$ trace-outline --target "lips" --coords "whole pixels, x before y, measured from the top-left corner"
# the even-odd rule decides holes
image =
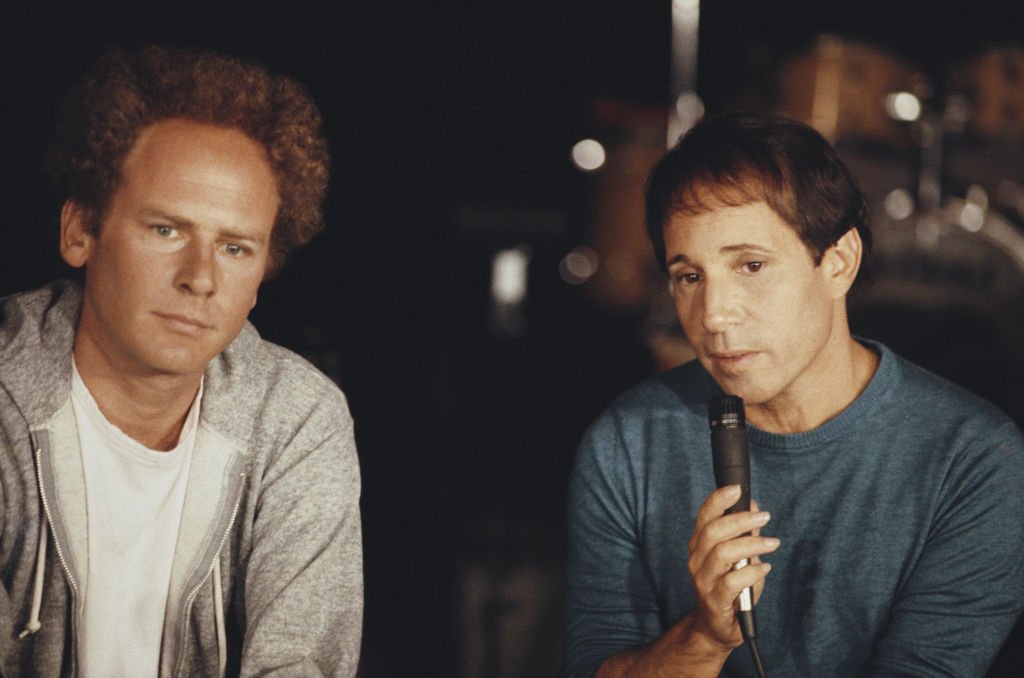
[[[155,313],[164,323],[169,328],[174,331],[192,336],[197,335],[207,330],[212,329],[212,326],[194,317],[182,314],[175,314]]]
[[[716,352],[709,352],[708,357],[716,368],[721,372],[732,373],[740,371],[749,366],[758,354],[754,351],[742,351]]]

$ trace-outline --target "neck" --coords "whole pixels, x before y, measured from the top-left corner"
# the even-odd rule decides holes
[[[79,374],[103,415],[128,436],[150,449],[160,451],[171,451],[177,444],[191,405],[198,392],[202,375],[159,375],[145,376],[129,375],[102,369],[75,345],[75,359]]]
[[[830,338],[829,343],[816,360],[817,369],[822,370],[817,378],[810,378],[807,386],[789,389],[769,401],[748,407],[747,418],[756,427],[769,432],[783,434],[804,432],[816,428],[836,416],[852,403],[866,388],[877,368],[879,358],[875,353],[855,340],[847,330],[834,339]]]

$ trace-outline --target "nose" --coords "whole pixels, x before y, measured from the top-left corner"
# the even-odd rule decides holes
[[[203,246],[198,243],[194,243],[183,250],[175,282],[177,288],[197,296],[208,296],[216,291],[218,284],[218,271],[214,253],[211,248]]]
[[[738,323],[741,316],[741,310],[736,288],[726,281],[706,279],[703,286],[702,305],[702,323],[706,331],[713,334],[723,333],[730,327]]]

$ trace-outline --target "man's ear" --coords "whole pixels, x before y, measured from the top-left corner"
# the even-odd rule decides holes
[[[61,211],[60,226],[60,249],[62,258],[71,266],[75,268],[82,268],[90,258],[95,241],[95,236],[90,229],[92,217],[92,212],[70,199],[64,203]]]
[[[863,244],[857,229],[852,226],[841,238],[823,254],[822,265],[827,280],[832,288],[834,300],[845,297],[853,284],[860,267],[863,251]]]

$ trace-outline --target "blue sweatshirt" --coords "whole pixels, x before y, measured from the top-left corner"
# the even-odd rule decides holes
[[[764,558],[773,566],[756,609],[761,653],[769,676],[981,676],[1002,645],[1024,605],[1024,440],[1015,424],[994,406],[898,357],[884,346],[868,344],[882,359],[866,390],[840,414],[812,431],[784,436],[750,427],[751,494],[773,517],[761,534],[780,538],[781,548]],[[696,361],[645,382],[623,395],[594,423],[583,439],[572,475],[569,502],[569,551],[564,676],[591,676],[606,657],[652,642],[697,606],[687,566],[687,545],[699,507],[714,488],[706,403],[722,391]],[[747,648],[739,648],[730,655],[722,676],[755,676]]]

